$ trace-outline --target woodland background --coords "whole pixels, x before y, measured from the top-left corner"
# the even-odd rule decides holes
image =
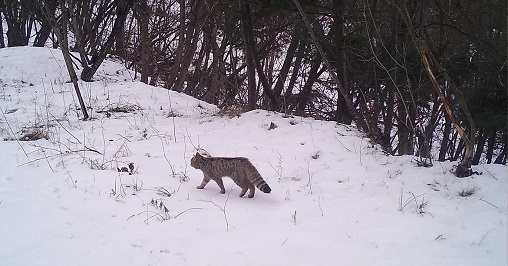
[[[145,83],[184,93],[213,104],[225,110],[250,110],[258,108],[350,124],[355,122],[373,142],[379,143],[386,153],[393,155],[413,155],[420,165],[429,166],[435,161],[457,161],[470,171],[456,173],[459,177],[471,174],[470,166],[481,163],[507,164],[507,4],[505,0],[480,1],[476,0],[433,0],[429,1],[381,0],[340,1],[336,0],[237,0],[233,1],[219,0],[57,0],[0,0],[0,48],[31,45],[59,48],[77,63],[69,72],[71,79],[93,80],[96,71],[106,57],[116,57],[136,72],[136,77]]]

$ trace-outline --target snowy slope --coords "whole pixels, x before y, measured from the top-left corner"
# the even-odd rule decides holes
[[[95,82],[79,84],[93,120],[79,121],[80,111],[59,50],[23,47],[0,49],[0,210],[0,265],[496,265],[507,265],[507,206],[508,174],[506,166],[490,165],[476,167],[483,175],[460,179],[451,174],[452,163],[437,163],[431,168],[417,168],[411,156],[391,157],[385,155],[352,127],[258,110],[231,117],[220,115],[216,107],[182,94],[148,86],[133,80],[134,74],[109,60],[100,69]],[[201,148],[214,156],[240,156],[249,158],[272,188],[272,193],[265,194],[258,190],[254,198],[239,198],[240,189],[230,179],[225,178],[226,194],[219,194],[219,188],[212,182],[203,190],[197,190],[203,174],[189,165],[190,157]],[[34,141],[15,141],[31,131],[47,137]],[[116,171],[134,162],[133,174]],[[474,192],[463,198],[459,192]],[[272,122],[278,127],[269,130]]]

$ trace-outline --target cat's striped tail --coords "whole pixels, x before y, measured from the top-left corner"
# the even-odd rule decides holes
[[[250,169],[248,169],[248,173],[247,175],[250,182],[260,190],[265,193],[270,193],[271,191],[271,189],[264,179],[261,176],[255,167],[251,164]]]

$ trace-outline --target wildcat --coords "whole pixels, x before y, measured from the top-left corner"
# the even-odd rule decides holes
[[[196,153],[191,160],[191,166],[202,171],[204,175],[204,177],[201,183],[197,188],[202,190],[210,180],[214,180],[218,185],[220,189],[220,193],[224,195],[225,191],[222,179],[223,176],[229,176],[236,184],[242,188],[242,190],[239,196],[242,198],[249,189],[249,198],[254,197],[255,191],[255,186],[265,193],[270,193],[271,189],[251,162],[247,158],[239,157],[205,157],[197,153]]]

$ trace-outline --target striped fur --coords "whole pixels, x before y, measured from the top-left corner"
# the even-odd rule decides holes
[[[231,178],[236,184],[242,188],[242,190],[239,196],[242,198],[249,189],[248,197],[250,198],[254,197],[256,187],[264,193],[270,193],[271,189],[261,176],[257,170],[247,158],[239,157],[205,157],[197,153],[196,153],[191,160],[191,166],[196,169],[200,169],[204,175],[202,182],[197,188],[202,190],[210,180],[214,180],[219,185],[221,195],[225,193],[225,189],[223,184],[222,177],[227,176]]]

